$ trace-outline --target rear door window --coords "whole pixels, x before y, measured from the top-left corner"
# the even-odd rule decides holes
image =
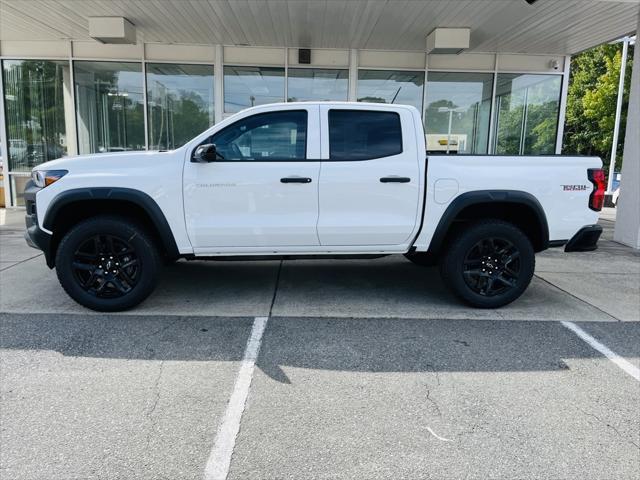
[[[360,161],[397,155],[402,153],[402,135],[400,117],[396,112],[356,110],[339,110],[331,109],[329,113],[329,159],[337,161]]]

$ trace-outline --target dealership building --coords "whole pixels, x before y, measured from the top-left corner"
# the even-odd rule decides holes
[[[6,206],[21,206],[25,183],[33,166],[61,156],[116,151],[177,148],[204,129],[247,107],[275,102],[317,100],[362,101],[410,104],[423,114],[428,152],[451,153],[534,155],[561,153],[571,55],[596,45],[617,39],[637,31],[640,6],[639,0],[451,0],[188,0],[95,0],[0,0],[0,55],[2,63],[0,86],[0,138]],[[638,78],[636,74],[629,115],[624,177],[636,179],[625,186],[621,206],[631,213],[628,243],[638,242],[638,221],[631,218],[640,206],[638,128]]]

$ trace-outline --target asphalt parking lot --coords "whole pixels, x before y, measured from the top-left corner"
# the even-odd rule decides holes
[[[5,212],[0,231],[0,479],[169,479],[214,478],[451,479],[474,478],[631,479],[640,476],[640,254],[611,241],[611,220],[601,220],[606,229],[599,251],[570,255],[554,249],[538,256],[536,278],[521,300],[496,312],[464,308],[442,288],[436,270],[417,267],[400,256],[368,261],[179,262],[165,269],[160,286],[151,298],[132,312],[110,316],[84,310],[68,299],[38,252],[23,245],[20,212]]]

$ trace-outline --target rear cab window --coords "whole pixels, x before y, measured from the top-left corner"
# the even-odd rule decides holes
[[[359,161],[387,157],[401,154],[403,150],[401,121],[398,113],[394,112],[362,110],[347,110],[331,109],[328,113],[329,135],[329,159],[336,161]]]

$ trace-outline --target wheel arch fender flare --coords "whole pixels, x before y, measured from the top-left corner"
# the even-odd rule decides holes
[[[456,197],[449,205],[443,214],[436,228],[428,249],[429,253],[438,254],[442,248],[446,237],[458,215],[466,209],[475,205],[488,204],[509,204],[515,206],[523,206],[529,209],[534,214],[537,225],[533,226],[540,236],[540,242],[535,251],[541,251],[547,249],[549,245],[549,231],[547,219],[544,209],[536,197],[528,192],[515,190],[478,190],[464,193]]]
[[[179,251],[171,228],[163,212],[155,200],[146,193],[136,189],[117,187],[95,187],[74,189],[62,192],[53,198],[46,212],[42,223],[45,229],[53,231],[58,214],[68,205],[80,201],[123,201],[135,204],[147,214],[158,234],[163,247],[169,256],[179,257]]]

